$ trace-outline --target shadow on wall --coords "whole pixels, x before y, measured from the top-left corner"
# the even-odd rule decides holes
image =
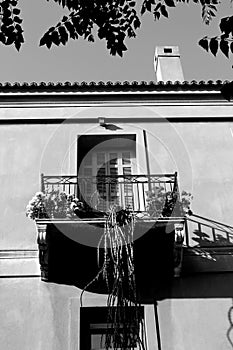
[[[228,330],[227,331],[226,335],[229,342],[233,349],[233,333],[232,335],[233,329],[233,298],[232,300],[232,306],[229,308],[228,313],[228,318],[230,325]]]
[[[173,277],[174,245],[174,232],[166,233],[166,226],[156,229],[152,227],[143,235],[134,241],[134,253],[135,271],[138,297],[141,303],[153,303],[155,298],[166,294],[171,287]],[[77,230],[77,226],[68,225],[66,235],[62,234],[63,230],[56,225],[49,224],[47,230],[48,244],[49,248],[48,275],[48,281],[62,284],[73,285],[82,290],[88,283],[93,280],[98,273],[99,269],[97,262],[97,248],[82,244],[70,238],[78,234]],[[103,294],[108,294],[108,289],[103,280],[99,279],[91,284],[87,289],[88,291]],[[87,229],[90,228],[88,224]]]
[[[193,246],[196,247],[207,247],[226,246],[233,246],[228,236],[224,237],[223,235],[219,234],[215,235],[214,238],[210,236],[211,235],[205,232],[200,229],[197,229],[193,231],[193,235],[192,240],[198,243],[197,246]]]
[[[153,303],[155,299],[160,300],[168,298],[221,298],[228,297],[232,298],[233,294],[233,246],[228,244],[227,240],[223,237],[216,236],[215,242],[212,242],[208,234],[202,231],[194,230],[196,246],[184,248],[182,272],[181,277],[173,278],[174,262],[174,231],[168,234],[164,231],[166,227],[160,227],[159,230],[152,226],[147,233],[137,239],[134,244],[135,269],[138,297],[142,303]],[[49,261],[48,266],[48,277],[49,281],[61,284],[73,285],[82,290],[96,276],[99,270],[97,262],[97,248],[85,245],[70,238],[78,235],[77,226],[69,225],[69,234],[63,235],[63,230],[52,224],[48,224]],[[104,282],[99,279],[92,284],[87,290],[94,293],[107,294],[108,290]],[[80,233],[87,235],[86,231]]]

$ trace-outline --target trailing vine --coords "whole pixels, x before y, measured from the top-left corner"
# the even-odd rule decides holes
[[[143,328],[143,324],[140,309],[140,304],[137,299],[134,264],[134,260],[133,243],[134,237],[135,217],[131,211],[127,209],[122,209],[118,211],[116,206],[112,206],[108,211],[104,227],[104,231],[99,242],[97,251],[99,271],[92,281],[84,288],[81,294],[81,306],[82,304],[82,297],[84,292],[91,284],[100,279],[104,281],[108,290],[107,306],[108,310],[107,325],[107,331],[104,345],[106,349],[120,349],[124,350],[137,346],[143,350],[145,349],[141,335]]]

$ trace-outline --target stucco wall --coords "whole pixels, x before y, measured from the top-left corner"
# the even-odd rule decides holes
[[[227,336],[232,340],[232,329],[228,317],[228,313],[232,305],[232,301],[229,299],[185,299],[175,300],[172,299],[160,302],[158,307],[161,333],[161,342],[163,350],[183,350],[188,349],[197,350],[201,349],[209,350],[213,349],[215,350],[222,349],[229,350],[233,348]]]
[[[14,279],[0,279],[0,321],[1,325],[0,334],[0,348],[6,350],[79,350],[80,302],[80,290],[74,287],[41,282],[39,278],[30,278],[24,279],[16,278]],[[158,302],[158,315],[160,326],[160,337],[163,350],[184,350],[188,349],[197,350],[207,350],[232,349],[229,339],[232,339],[232,329],[228,318],[228,314],[232,306],[232,299],[169,299]],[[158,350],[153,305],[147,305],[145,310],[147,342],[149,350]],[[105,298],[92,293],[85,293],[82,306],[105,306]]]
[[[163,106],[146,108],[115,107],[88,109],[84,108],[42,109],[0,109],[0,117],[25,118],[25,123],[8,123],[0,126],[0,181],[1,185],[0,208],[1,213],[0,244],[2,250],[13,249],[36,249],[36,232],[34,223],[25,217],[25,207],[34,193],[40,189],[40,173],[51,174],[75,174],[77,154],[77,135],[86,134],[137,133],[137,145],[136,152],[138,168],[141,173],[147,171],[142,131],[146,130],[147,134],[151,173],[178,171],[180,188],[192,192],[194,197],[192,207],[194,212],[233,225],[232,209],[233,203],[233,194],[232,137],[233,123],[229,122],[177,122],[168,122],[165,117],[180,117],[189,116],[193,118],[205,115],[216,116],[233,114],[230,108],[212,107]],[[0,347],[5,350],[22,349],[51,350],[78,349],[79,305],[79,292],[75,287],[42,283],[38,277],[28,278],[6,278],[7,274],[25,274],[25,261],[18,259],[17,268],[12,265],[7,271],[8,258],[0,263],[5,277],[0,279],[1,319]],[[230,328],[227,314],[232,304],[231,298],[221,298],[221,292],[218,299],[173,299],[161,301],[158,307],[162,346],[162,350],[200,350],[232,349],[226,333]],[[150,338],[150,350],[157,350],[154,334],[153,310],[147,313]],[[114,131],[106,130],[98,124],[98,116],[117,119],[110,122],[122,129]],[[68,118],[69,122],[59,123],[48,123],[41,121],[47,117],[55,119],[61,117]],[[90,297],[89,305],[103,304],[104,299],[96,295]],[[74,116],[88,119],[81,122],[69,120]],[[27,270],[30,275],[40,274],[37,265],[37,269]],[[41,118],[40,122],[28,123],[27,118]],[[96,117],[96,122],[87,120]]]
[[[231,157],[233,142],[232,133],[233,123],[227,122],[220,123],[210,122],[172,123],[164,119],[158,123],[156,119],[157,113],[156,109],[148,113],[155,116],[143,124],[143,115],[137,122],[133,119],[124,123],[120,115],[114,124],[121,128],[114,131],[108,130],[98,125],[98,122],[78,122],[57,124],[24,124],[16,125],[12,124],[0,126],[0,176],[1,186],[0,209],[2,214],[1,223],[1,249],[30,249],[35,248],[34,224],[25,217],[25,208],[29,200],[36,191],[40,190],[40,173],[51,174],[76,174],[77,164],[77,136],[84,134],[118,134],[133,133],[137,134],[136,149],[136,166],[139,173],[147,172],[143,134],[143,129],[147,132],[150,166],[151,173],[172,173],[178,170],[180,189],[190,191],[193,195],[192,209],[195,213],[233,225],[231,210],[233,203],[233,169]],[[125,117],[132,117],[133,111],[124,111]],[[135,115],[145,112],[139,109]],[[94,113],[99,116],[98,109]],[[43,114],[47,116],[47,110]]]

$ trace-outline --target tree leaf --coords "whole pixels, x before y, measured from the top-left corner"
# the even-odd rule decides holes
[[[46,34],[40,39],[39,46],[42,46],[46,44]]]
[[[24,31],[20,25],[21,24],[16,24],[15,27],[15,31],[16,29],[17,33],[23,33]]]
[[[60,42],[64,45],[67,43],[68,39],[68,34],[64,26],[60,26],[58,29],[58,30],[60,37]]]
[[[17,50],[18,52],[20,50],[21,46],[21,42],[17,40],[16,42],[15,40],[15,47]]]
[[[151,2],[147,0],[146,3],[146,7],[147,11],[151,12]]]
[[[23,22],[23,20],[17,16],[14,17],[14,22],[19,23],[19,24]]]
[[[92,34],[91,33],[88,37],[88,41],[90,42],[94,42],[94,38]]]
[[[14,16],[15,15],[19,15],[20,13],[20,9],[14,8],[13,11]]]
[[[13,35],[8,35],[8,37],[6,39],[4,44],[6,45],[10,45],[14,43],[15,39],[15,36]]]
[[[223,39],[221,40],[220,41],[220,49],[227,58],[229,58],[229,46],[228,41],[227,41]]]
[[[136,17],[133,23],[134,27],[135,30],[140,27],[141,23],[138,17]]]
[[[158,12],[159,8],[160,10],[161,4],[162,3],[159,3],[155,6],[154,11],[154,12]]]
[[[145,3],[144,2],[141,8],[141,15],[143,15],[145,13],[146,9]]]
[[[11,11],[9,9],[5,9],[3,12],[3,18],[6,17],[11,17]]]
[[[207,37],[202,38],[201,40],[199,40],[198,44],[204,49],[208,52],[209,46],[209,45]]]
[[[47,39],[46,43],[45,43],[48,49],[50,49],[50,48],[52,44],[52,40],[51,42],[50,35]]]
[[[157,20],[158,19],[159,21],[160,16],[160,12],[158,11],[154,11],[154,19]]]
[[[6,41],[6,36],[1,32],[0,33],[0,40],[4,45]]]
[[[222,33],[224,33],[228,36],[229,34],[232,30],[233,29],[232,26],[230,19],[230,17],[224,17],[226,18],[222,18],[220,23],[219,27]]]
[[[62,21],[62,22],[66,22],[68,19],[68,17],[67,16],[63,16]]]
[[[233,37],[233,17],[232,15],[229,19],[229,23],[230,21],[229,25],[231,29],[231,34]]]
[[[69,33],[70,37],[70,38],[74,39],[78,39],[78,34],[77,34],[75,29],[71,22],[68,21],[64,23],[65,26]]]
[[[117,51],[117,53],[121,58],[123,56],[123,52],[122,52],[121,48],[117,48],[116,53]]]
[[[8,17],[3,17],[2,22],[3,23],[7,26],[11,25],[13,22],[12,18]]]
[[[215,57],[216,55],[218,50],[219,44],[219,43],[216,37],[215,37],[211,38],[211,39],[209,43],[209,48],[211,52]]]
[[[168,7],[175,7],[176,6],[174,2],[174,0],[164,0],[164,1]]]
[[[161,13],[163,16],[168,18],[168,13],[166,9],[165,5],[162,5],[160,9]]]
[[[51,40],[55,45],[59,46],[61,42],[59,35],[57,31],[58,30],[54,30],[51,35]]]

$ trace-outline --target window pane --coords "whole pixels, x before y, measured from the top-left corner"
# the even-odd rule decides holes
[[[130,156],[130,152],[123,152],[122,155],[122,163],[123,165],[128,164],[132,163],[131,162]]]
[[[89,152],[85,157],[83,161],[85,165],[90,165],[91,167],[92,163],[92,154]]]
[[[92,176],[92,168],[89,168],[85,167],[84,170],[84,175],[87,176]]]
[[[97,164],[100,165],[104,164],[105,162],[105,153],[97,153]]]
[[[106,171],[105,167],[102,167],[98,169],[97,177],[98,176],[102,176],[106,175]]]
[[[103,350],[107,348],[105,348],[106,334],[107,328],[107,324],[102,324],[102,328],[97,327],[100,325],[96,324],[92,324],[90,328],[91,332],[91,350]],[[130,350],[137,349],[137,345],[134,339],[129,339],[129,341],[127,349],[132,349]],[[109,331],[111,331],[113,334],[113,329],[110,328]],[[110,347],[110,349],[113,349],[113,347]],[[123,330],[123,326],[122,324],[122,328]]]
[[[110,163],[111,165],[116,164],[118,163],[117,154],[118,153],[110,153],[109,158],[110,156]]]
[[[118,168],[110,168],[110,175],[118,175]]]
[[[123,175],[131,175],[131,167],[123,167]]]

